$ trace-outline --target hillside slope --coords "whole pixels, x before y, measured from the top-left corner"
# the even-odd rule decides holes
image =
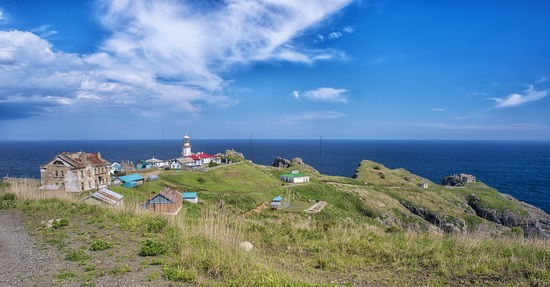
[[[140,286],[170,285],[175,286],[203,285],[210,286],[325,286],[341,285],[364,286],[474,286],[545,286],[550,284],[550,242],[544,239],[544,220],[548,215],[480,183],[469,184],[463,188],[446,188],[401,169],[391,170],[376,162],[362,161],[353,179],[319,174],[300,166],[278,168],[255,165],[245,162],[203,171],[155,171],[159,177],[136,188],[111,187],[126,197],[123,209],[79,203],[83,195],[38,191],[33,182],[13,182],[0,189],[0,208],[24,212],[31,234],[66,254],[64,266],[58,274],[52,274],[51,285],[58,286],[100,285],[109,286],[110,282],[132,282]],[[176,216],[157,215],[140,209],[138,204],[168,186],[180,191],[198,191],[200,204],[185,203],[181,212]],[[303,184],[282,183],[277,177],[294,169],[309,175],[310,182]],[[62,217],[68,225],[52,229],[43,227],[42,220]],[[276,211],[265,207],[274,196],[283,196],[282,208]],[[315,213],[303,212],[318,202],[327,202],[324,208]],[[252,251],[244,251],[239,247],[244,240],[254,245]],[[141,255],[144,249],[163,252],[149,256]],[[421,188],[418,184],[428,182],[428,188]],[[107,250],[99,251],[96,246],[103,246]]]

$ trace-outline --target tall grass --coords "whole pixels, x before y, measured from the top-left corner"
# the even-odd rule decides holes
[[[550,242],[542,240],[526,240],[522,238],[492,238],[475,234],[461,235],[451,235],[405,232],[398,229],[386,229],[354,217],[347,218],[335,216],[330,210],[311,215],[268,211],[247,218],[212,206],[204,206],[191,218],[186,213],[187,203],[178,216],[157,215],[141,209],[138,201],[127,201],[122,207],[112,208],[76,203],[80,197],[63,192],[39,191],[35,181],[17,180],[5,188],[6,192],[15,194],[20,207],[32,204],[33,208],[24,210],[32,212],[70,215],[71,224],[90,224],[101,222],[109,224],[109,228],[123,230],[135,237],[138,244],[148,238],[168,244],[168,253],[159,260],[163,276],[167,279],[207,285],[251,286],[366,285],[459,285],[547,285],[550,281]],[[250,252],[239,249],[241,241],[251,241],[255,248]],[[298,193],[304,197],[309,196],[309,190],[299,188]],[[342,198],[342,205],[354,209],[353,203],[345,203]],[[336,194],[331,190],[319,190],[328,194]]]

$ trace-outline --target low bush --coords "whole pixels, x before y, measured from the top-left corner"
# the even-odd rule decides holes
[[[196,282],[197,278],[197,273],[193,270],[189,269],[185,269],[182,265],[178,264],[175,265],[169,266],[168,266],[164,268],[163,276],[167,279],[171,281],[192,283]]]
[[[168,250],[168,246],[164,243],[155,241],[152,239],[147,239],[142,242],[142,244],[140,250],[139,255],[144,256],[155,256],[165,254]]]
[[[52,223],[52,227],[56,229],[58,229],[62,227],[70,225],[69,224],[69,220],[66,218],[62,218],[58,220],[56,220]]]
[[[84,261],[89,259],[91,257],[83,252],[85,251],[80,250],[76,251],[72,250],[68,252],[65,258],[66,260],[71,261]]]
[[[112,243],[110,243],[102,239],[97,239],[92,241],[90,248],[91,251],[101,251],[106,250],[112,247]]]

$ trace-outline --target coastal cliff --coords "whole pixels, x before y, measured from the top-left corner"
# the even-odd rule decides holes
[[[360,193],[369,206],[381,206],[373,203],[369,195],[375,192],[383,193],[393,199],[392,203],[383,203],[384,208],[373,208],[377,211],[376,217],[386,224],[396,224],[405,229],[427,230],[434,227],[445,233],[479,233],[491,235],[497,235],[505,233],[520,233],[525,237],[550,238],[550,216],[539,208],[520,201],[507,194],[503,194],[481,182],[472,182],[447,186],[439,185],[413,174],[403,169],[390,170],[381,164],[364,159],[356,170],[353,178],[364,182],[365,186],[364,191]],[[432,224],[430,228],[426,227],[426,222]],[[405,208],[409,212],[403,212],[401,208]],[[418,217],[423,220],[410,220]]]

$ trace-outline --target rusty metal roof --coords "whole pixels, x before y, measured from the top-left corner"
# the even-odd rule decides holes
[[[46,165],[51,162],[57,159],[60,159],[73,167],[78,169],[85,168],[89,162],[93,167],[100,167],[108,165],[110,166],[110,163],[106,160],[102,158],[99,154],[92,153],[88,153],[82,151],[78,152],[62,152],[43,165]]]
[[[116,205],[122,200],[123,196],[113,191],[109,190],[105,188],[102,188],[102,189],[92,194],[92,198],[96,199],[103,202],[113,205]]]
[[[163,191],[158,194],[163,196],[174,203],[178,202],[179,200],[181,203],[182,199],[182,195],[173,189],[169,187],[166,187]]]

